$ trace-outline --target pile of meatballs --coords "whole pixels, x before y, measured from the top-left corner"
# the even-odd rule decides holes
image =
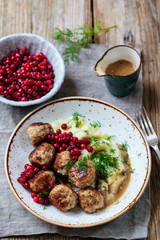
[[[95,189],[96,177],[96,171],[94,163],[90,160],[87,160],[87,170],[79,170],[78,160],[70,169],[64,167],[72,160],[71,157],[70,151],[64,151],[60,153],[56,153],[54,146],[48,143],[47,140],[48,135],[53,133],[54,129],[52,128],[51,124],[47,123],[32,123],[27,129],[27,133],[30,141],[35,148],[29,155],[29,160],[32,165],[41,169],[43,166],[47,166],[47,171],[41,170],[37,173],[28,182],[31,190],[37,193],[41,193],[49,191],[49,201],[58,209],[65,212],[75,207],[78,202],[80,206],[85,212],[89,213],[93,213],[103,208],[105,204],[104,197],[100,192]],[[51,180],[56,182],[55,175],[57,173],[63,177],[68,177],[69,181],[64,184],[56,183],[52,189],[48,190],[46,186]]]

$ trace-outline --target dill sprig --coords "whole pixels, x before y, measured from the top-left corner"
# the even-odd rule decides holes
[[[107,151],[101,151],[99,152],[94,152],[91,156],[89,155],[86,156],[81,159],[81,160],[77,162],[81,164],[80,165],[79,167],[81,167],[80,170],[87,171],[87,160],[91,160],[95,165],[95,167],[99,177],[99,179],[101,179],[107,182],[107,177],[112,176],[114,170],[118,170],[119,159],[118,157],[114,157],[106,152]]]
[[[90,123],[91,126],[95,128],[97,127],[101,127],[101,123],[97,120],[97,121],[92,122],[94,123]]]
[[[81,49],[84,48],[89,48],[89,38],[91,37],[95,38],[93,39],[96,43],[96,36],[100,33],[106,32],[113,28],[114,28],[118,25],[114,25],[110,27],[104,28],[102,28],[101,24],[103,24],[99,21],[98,21],[95,27],[90,26],[92,25],[86,24],[73,30],[71,30],[67,28],[63,31],[58,28],[56,28],[56,30],[53,34],[53,39],[57,40],[59,45],[63,42],[65,42],[66,46],[63,53],[65,63],[69,64],[70,59],[71,60],[74,61],[79,62],[79,57],[78,55]]]
[[[79,117],[83,118],[86,117],[82,115],[77,112],[76,112],[71,115],[73,116],[72,120],[75,121],[75,127],[79,127],[81,125],[81,121],[80,121]]]
[[[71,160],[67,163],[68,164],[63,167],[67,170],[69,170],[75,163],[75,161]]]
[[[106,178],[113,175],[113,169],[118,169],[118,163],[119,159],[118,157],[114,157],[109,154],[105,151],[100,151],[102,152],[96,152],[92,155],[91,159],[92,159],[94,163],[100,179],[106,181]]]
[[[128,152],[129,145],[128,145],[126,141],[125,142],[121,144],[120,150]]]
[[[106,144],[108,146],[111,144],[107,141],[109,141],[108,138],[103,139],[93,136],[90,138],[91,144],[93,147],[98,147],[103,144]]]
[[[129,167],[126,169],[132,173],[135,171],[133,170],[132,170],[130,165],[128,161],[129,159],[129,155],[127,153],[124,157],[124,163]],[[123,175],[125,175],[124,172]]]

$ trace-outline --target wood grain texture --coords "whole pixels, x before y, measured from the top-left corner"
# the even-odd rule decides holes
[[[37,34],[49,40],[53,40],[51,35],[57,26],[58,28],[64,29],[67,27],[72,29],[76,27],[80,26],[85,23],[91,24],[92,20],[90,0],[58,0],[13,0],[0,0],[0,9],[1,13],[0,20],[0,36],[2,37],[10,34],[19,33],[32,33]]]
[[[49,40],[52,40],[51,34],[57,26],[58,27],[64,29],[67,27],[72,29],[85,23],[95,24],[96,20],[101,20],[104,27],[110,26],[116,24],[118,25],[116,29],[111,30],[105,34],[101,34],[98,38],[99,43],[105,43],[111,46],[124,43],[140,48],[142,51],[143,69],[143,78],[144,92],[143,97],[144,105],[156,131],[160,140],[160,53],[160,0],[73,0],[4,0],[0,0],[0,37],[15,33],[32,33],[37,34]],[[151,218],[149,227],[148,240],[160,240],[160,162],[152,151],[152,162],[153,164],[150,183],[151,185]],[[8,240],[23,239],[29,239],[33,240],[38,239],[44,239],[69,240],[74,239],[79,240],[82,238],[76,237],[63,237],[56,234],[47,234],[39,236],[18,237],[4,238]]]

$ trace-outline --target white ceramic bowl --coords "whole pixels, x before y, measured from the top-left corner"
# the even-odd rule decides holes
[[[55,75],[54,84],[54,88],[48,93],[44,96],[39,99],[31,101],[21,102],[10,100],[7,99],[1,96],[0,97],[0,101],[7,104],[14,106],[26,107],[27,106],[43,103],[52,97],[57,93],[61,86],[64,80],[65,72],[65,68],[63,59],[60,54],[54,46],[54,45],[49,42],[41,37],[33,34],[13,34],[15,35],[11,35],[1,38],[0,41],[0,59],[1,59],[5,56],[6,56],[17,48],[21,49],[25,47],[29,50],[30,54],[37,54],[41,52],[43,52],[48,59],[53,68]]]
[[[5,158],[5,169],[8,182],[10,187],[17,199],[28,211],[45,221],[61,226],[77,228],[94,226],[102,224],[112,220],[129,210],[138,200],[144,191],[149,179],[151,168],[151,159],[150,150],[146,139],[141,130],[131,117],[118,108],[106,102],[96,99],[81,97],[71,97],[69,98],[65,98],[53,101],[38,108],[22,119],[13,132],[7,146]],[[129,152],[132,168],[136,170],[131,175],[131,179],[129,185],[124,193],[119,200],[119,204],[113,204],[102,211],[92,214],[88,214],[77,208],[65,213],[60,211],[51,205],[47,207],[45,211],[43,211],[42,206],[33,202],[33,200],[30,195],[30,192],[26,190],[17,182],[17,178],[23,169],[24,165],[30,161],[27,160],[29,154],[33,149],[33,147],[29,141],[26,132],[27,127],[32,123],[37,122],[47,122],[51,123],[56,120],[69,117],[76,111],[83,115],[85,115],[88,121],[99,120],[104,127],[108,129],[108,134],[116,136],[117,142],[120,143],[126,141],[130,147]],[[138,156],[140,152],[142,156]]]

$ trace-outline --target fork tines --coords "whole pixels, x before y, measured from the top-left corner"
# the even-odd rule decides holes
[[[146,135],[156,134],[155,133],[155,132],[152,125],[150,120],[148,116],[144,107],[142,108],[142,112],[138,111],[136,114],[136,118],[138,123],[145,134]]]

